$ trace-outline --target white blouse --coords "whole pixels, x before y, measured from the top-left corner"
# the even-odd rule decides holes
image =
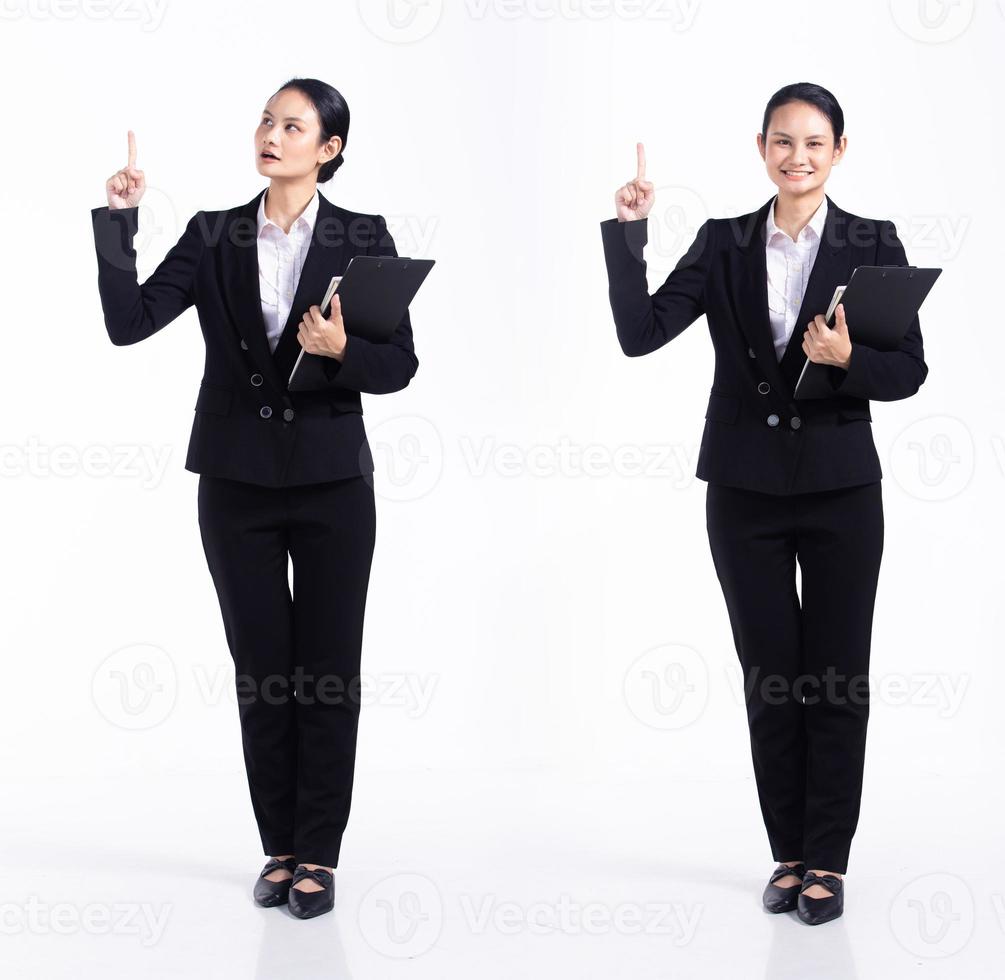
[[[780,362],[792,332],[805,292],[810,273],[818,251],[827,209],[827,199],[825,197],[809,222],[801,231],[795,241],[774,223],[775,201],[773,200],[767,217],[765,242],[766,254],[768,309],[776,356]]]
[[[296,219],[287,235],[280,226],[266,217],[264,209],[268,190],[261,196],[257,218],[257,243],[261,304],[270,349],[274,352],[284,325],[289,315],[300,276],[312,236],[319,203],[318,189],[301,215]]]

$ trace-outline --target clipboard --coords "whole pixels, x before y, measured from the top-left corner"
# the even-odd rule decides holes
[[[897,350],[932,287],[943,270],[939,268],[921,268],[913,266],[858,266],[853,271],[847,284],[836,288],[825,318],[827,326],[834,327],[836,305],[843,303],[852,341],[882,351]],[[807,358],[794,389],[794,397],[798,399],[827,398],[835,394],[831,378],[831,365],[812,362]]]
[[[407,312],[409,305],[434,264],[435,260],[388,256],[353,256],[343,275],[332,277],[320,307],[322,317],[329,317],[332,297],[337,290],[347,334],[377,343],[386,343]],[[288,391],[316,390],[330,386],[325,369],[326,355],[308,354],[302,347],[287,383]]]

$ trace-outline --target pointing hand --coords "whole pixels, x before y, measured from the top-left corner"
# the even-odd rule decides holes
[[[655,199],[654,183],[645,179],[645,156],[643,144],[637,142],[637,173],[635,178],[619,188],[615,195],[616,212],[619,222],[637,220],[646,218],[653,206]]]
[[[110,177],[106,183],[106,192],[109,209],[119,209],[137,206],[146,189],[144,171],[136,169],[136,144],[134,132],[130,130],[128,134],[128,158],[127,165]]]

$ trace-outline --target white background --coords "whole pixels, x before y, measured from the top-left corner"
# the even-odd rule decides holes
[[[5,318],[3,454],[4,635],[0,969],[8,976],[197,976],[512,977],[705,977],[743,956],[747,975],[843,977],[986,975],[1005,928],[1000,834],[1003,721],[1001,504],[1005,473],[999,297],[1004,4],[715,2],[543,0],[316,4],[304,2],[45,3],[7,0],[2,29]],[[250,888],[263,860],[248,796],[230,659],[196,524],[196,477],[182,468],[204,353],[194,308],[141,345],[113,348],[102,324],[89,210],[104,203],[104,180],[124,164],[130,127],[149,186],[141,211],[140,279],[150,273],[196,211],[239,206],[262,189],[251,140],[267,98],[291,75],[323,78],[344,93],[353,115],[342,169],[320,191],[337,205],[386,215],[400,253],[438,260],[411,311],[420,370],[403,392],[363,398],[377,468],[378,528],[363,655],[373,695],[362,716],[353,809],[337,873],[337,912],[309,923],[251,905]],[[772,865],[756,799],[736,656],[704,529],[704,484],[693,476],[713,363],[705,319],[645,359],[622,356],[610,313],[598,222],[613,215],[614,189],[635,175],[635,140],[643,140],[658,196],[646,256],[655,290],[706,217],[749,213],[774,194],[754,141],[769,96],[794,80],[824,84],[844,106],[849,149],[826,186],[833,201],[857,215],[894,219],[911,263],[944,267],[921,317],[930,376],[915,398],[871,406],[884,475],[886,538],[873,637],[873,696],[861,821],[849,862],[845,917],[819,929],[761,912],[760,893]],[[683,692],[668,685],[674,663],[687,670]]]

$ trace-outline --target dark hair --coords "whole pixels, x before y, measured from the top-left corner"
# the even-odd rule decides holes
[[[291,78],[280,87],[274,95],[287,89],[296,89],[310,100],[319,118],[321,131],[319,145],[324,145],[333,135],[341,138],[342,146],[337,156],[323,164],[319,171],[317,181],[321,183],[328,181],[344,162],[343,153],[347,140],[350,118],[349,108],[344,98],[339,91],[327,83],[313,78]]]
[[[844,126],[844,117],[842,109],[833,94],[821,86],[811,83],[801,82],[788,85],[778,90],[770,99],[765,110],[761,131],[762,139],[766,141],[768,128],[773,111],[781,106],[794,102],[805,102],[813,106],[829,119],[834,135],[835,147],[843,134]]]

